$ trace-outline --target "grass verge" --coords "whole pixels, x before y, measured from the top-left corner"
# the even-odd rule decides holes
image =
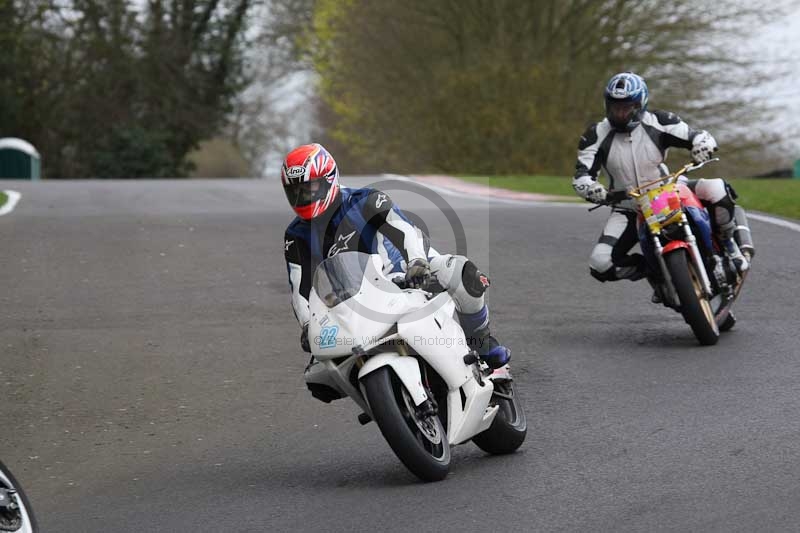
[[[8,201],[8,197],[7,196],[4,192],[0,191],[0,207],[2,207]]]
[[[576,196],[571,184],[571,178],[554,176],[494,176],[490,177],[480,176],[467,176],[469,177],[460,176],[459,178],[473,183],[516,191],[571,197],[583,201]]]
[[[734,178],[729,181],[739,196],[738,201],[745,209],[764,212],[795,219],[800,219],[800,179],[772,179]],[[461,176],[463,180],[484,185],[518,191],[573,197],[577,199],[571,185],[571,178],[567,177],[547,176],[528,176],[466,177]]]
[[[766,179],[734,178],[729,181],[738,195],[737,202],[747,209],[769,213],[789,218],[800,219],[800,179]]]

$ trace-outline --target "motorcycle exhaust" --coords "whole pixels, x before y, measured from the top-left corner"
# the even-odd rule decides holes
[[[734,234],[734,238],[742,253],[746,253],[749,254],[750,258],[754,257],[755,253],[752,237],[748,221],[744,209],[737,204],[734,211],[736,226]]]

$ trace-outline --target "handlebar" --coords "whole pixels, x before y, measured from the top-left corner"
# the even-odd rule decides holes
[[[405,279],[403,278],[397,277],[399,278],[392,278],[392,282],[401,289],[404,290],[408,288],[407,284]]]
[[[713,158],[706,161],[699,163],[690,162],[682,167],[678,170],[666,176],[661,177],[633,188],[628,191],[629,194],[634,197],[641,195],[641,190],[653,185],[660,183],[669,183],[677,179],[681,176],[685,174],[701,168],[707,164],[715,161],[719,161],[719,158]]]
[[[608,191],[606,198],[603,202],[600,202],[595,205],[587,210],[591,212],[601,207],[608,206],[613,206],[629,198],[628,189],[613,189]]]
[[[397,278],[392,278],[392,282],[402,290],[413,289],[419,289],[424,291],[428,290],[431,280],[430,279],[422,286],[418,287],[414,287],[410,286],[404,278],[399,277]]]
[[[634,198],[641,195],[641,190],[653,185],[660,183],[668,183],[676,179],[685,174],[701,168],[707,164],[715,161],[719,161],[719,158],[713,158],[706,161],[699,163],[690,162],[671,174],[659,178],[643,184],[637,187],[633,187],[629,189],[618,189],[608,191],[605,201],[599,203],[595,206],[587,210],[591,212],[603,206],[612,206],[617,204],[624,200],[632,197]]]

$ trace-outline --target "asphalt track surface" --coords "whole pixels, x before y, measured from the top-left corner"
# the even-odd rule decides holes
[[[301,377],[307,357],[299,351],[298,328],[290,310],[282,243],[290,212],[274,181],[0,182],[23,193],[15,212],[0,218],[0,456],[28,491],[44,532],[221,531],[714,531],[797,530],[800,520],[800,351],[797,344],[800,249],[797,233],[753,220],[758,256],[737,310],[739,324],[714,347],[700,347],[678,314],[650,303],[646,283],[600,284],[588,276],[587,257],[607,214],[577,206],[501,204],[475,198],[445,197],[467,231],[468,254],[492,276],[490,302],[496,334],[514,350],[513,368],[528,416],[528,439],[516,455],[490,458],[470,443],[454,448],[451,474],[443,483],[421,484],[397,461],[374,424],[358,425],[356,405],[345,399],[326,405],[309,396]],[[388,188],[403,207],[426,220],[435,245],[442,250],[455,249],[454,234],[441,212],[421,195]],[[349,185],[367,185],[367,179],[350,179]]]

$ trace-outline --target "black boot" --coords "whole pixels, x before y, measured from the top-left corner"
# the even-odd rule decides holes
[[[749,261],[741,251],[733,236],[735,228],[735,222],[730,223],[720,227],[720,243],[726,256],[733,264],[739,274],[743,273],[749,269]]]
[[[477,351],[482,360],[486,362],[489,367],[496,369],[504,366],[509,363],[511,356],[511,350],[500,344],[495,337],[491,335],[488,327],[474,332],[472,336],[466,336],[471,347]]]
[[[488,314],[488,309],[485,305],[479,312],[470,314],[458,313],[460,321],[465,333],[469,348],[478,352],[479,357],[484,361],[492,368],[499,368],[509,363],[511,355],[511,351],[506,347],[500,344],[495,337],[492,336],[489,329]]]
[[[734,237],[734,233],[736,229],[735,210],[736,206],[733,200],[730,196],[726,196],[721,200],[713,205],[714,220],[720,244],[726,256],[734,266],[739,274],[744,273],[749,267],[748,259],[743,255]]]

